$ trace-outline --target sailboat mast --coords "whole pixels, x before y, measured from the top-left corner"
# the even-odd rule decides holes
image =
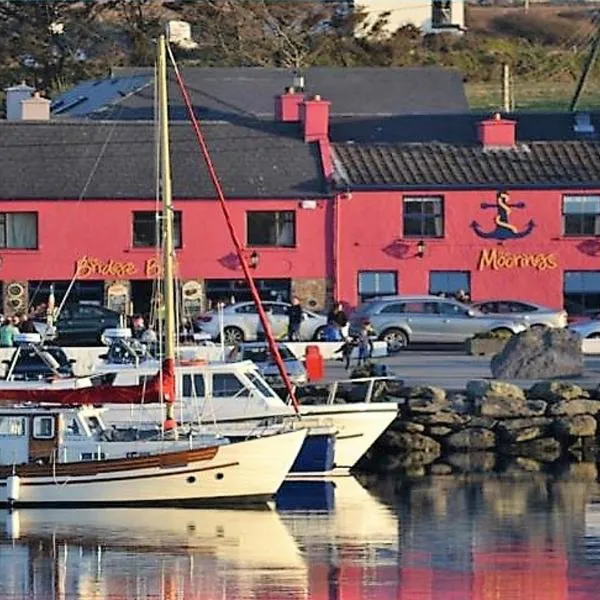
[[[161,182],[163,234],[163,264],[165,336],[165,360],[175,360],[175,335],[174,274],[173,214],[169,132],[166,42],[164,35],[160,35],[158,46],[158,83],[159,105],[160,145],[161,173]]]

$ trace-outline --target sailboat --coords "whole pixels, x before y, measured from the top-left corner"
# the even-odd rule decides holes
[[[372,393],[376,378],[364,382],[365,396],[362,402],[347,404],[337,403],[335,393],[331,394],[326,403],[300,407],[294,400],[294,391],[289,389],[292,405],[283,401],[264,379],[255,365],[249,361],[220,363],[201,361],[170,362],[168,367],[174,378],[173,402],[162,406],[156,402],[159,395],[146,385],[137,385],[140,379],[148,378],[152,382],[162,363],[154,359],[142,360],[134,356],[129,364],[122,359],[120,364],[108,363],[97,370],[105,374],[115,374],[114,387],[97,386],[88,390],[95,399],[93,403],[106,405],[110,408],[105,417],[108,423],[119,427],[133,419],[140,423],[168,422],[186,430],[198,426],[237,441],[252,436],[275,432],[292,421],[294,426],[309,429],[304,446],[292,469],[295,474],[336,473],[345,474],[352,468],[397,416],[398,404],[391,402],[372,402]],[[44,400],[44,389],[36,390],[34,396],[16,389],[21,383],[17,382],[13,385],[0,385],[0,400],[15,398]],[[78,397],[85,397],[85,391],[79,390],[69,392],[42,385],[48,392],[46,402],[76,403]],[[262,307],[238,239],[229,219],[229,229],[250,287],[254,292],[260,316]],[[190,118],[197,132],[199,128],[176,64],[172,58],[175,73],[184,97]],[[284,381],[290,382],[281,361],[277,362],[278,352],[267,323],[265,330]],[[222,206],[226,207],[222,190],[211,164],[209,169]],[[173,278],[165,276],[165,294],[173,294]],[[173,409],[170,417],[165,414],[166,408]],[[206,145],[201,145],[204,153],[207,158]]]
[[[57,506],[82,505],[139,505],[263,503],[275,494],[295,461],[306,437],[306,429],[290,429],[236,443],[219,437],[189,434],[186,439],[178,439],[173,411],[175,339],[171,189],[166,74],[166,40],[161,35],[158,46],[160,105],[162,198],[166,217],[164,223],[165,358],[161,370],[141,386],[102,386],[65,390],[28,390],[9,390],[8,397],[27,397],[28,404],[0,407],[0,504],[12,506],[48,505]],[[151,400],[161,400],[166,410],[165,420],[153,439],[147,439],[152,432],[131,429],[128,436],[105,428],[102,411],[89,405],[103,403],[109,397],[112,402],[131,402],[142,393],[148,392]],[[35,399],[45,404],[30,404]]]

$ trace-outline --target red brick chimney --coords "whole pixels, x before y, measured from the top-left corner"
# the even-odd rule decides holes
[[[304,99],[304,94],[300,93],[297,93],[293,87],[287,87],[284,93],[279,95],[275,96],[275,120],[283,122],[300,122],[300,106]]]
[[[484,148],[495,147],[514,147],[516,144],[516,121],[503,119],[500,113],[495,113],[493,118],[482,121],[478,124],[478,135],[479,141]]]
[[[315,95],[311,100],[304,100],[300,107],[300,116],[304,131],[304,141],[309,142],[323,140],[327,140],[329,131],[329,115],[331,102],[322,99],[320,95]]]

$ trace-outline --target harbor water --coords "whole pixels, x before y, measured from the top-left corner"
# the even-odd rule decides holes
[[[274,506],[260,510],[134,509],[26,510],[0,512],[0,599],[5,600],[192,600],[253,599],[386,600],[590,600],[600,598],[600,493],[595,464],[571,466],[559,474],[522,473],[453,475],[410,479],[360,480],[345,476],[328,481],[286,482]]]

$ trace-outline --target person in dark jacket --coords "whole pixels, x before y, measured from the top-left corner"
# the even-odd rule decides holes
[[[327,322],[336,325],[340,331],[341,337],[344,339],[348,337],[349,324],[347,316],[343,309],[342,303],[337,302],[328,314]]]
[[[303,318],[303,310],[299,298],[295,296],[292,300],[292,304],[289,309],[288,316],[288,341],[299,341],[300,337],[300,329]]]
[[[19,315],[19,329],[20,333],[36,333],[37,331],[33,322],[29,319],[27,314],[23,313]]]

